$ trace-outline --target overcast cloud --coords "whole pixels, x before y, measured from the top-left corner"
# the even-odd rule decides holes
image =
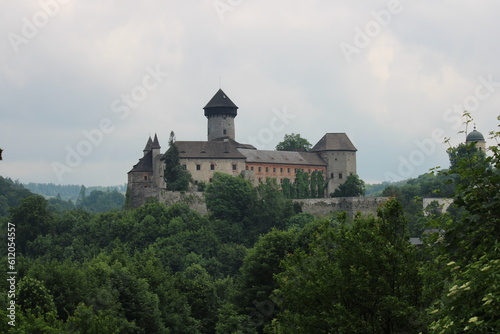
[[[358,149],[358,174],[367,182],[401,179],[418,176],[434,166],[448,166],[446,148],[441,137],[452,137],[452,145],[464,140],[459,116],[463,109],[469,110],[483,135],[496,129],[500,103],[500,46],[498,42],[500,5],[498,1],[422,1],[243,0],[81,1],[73,0],[9,1],[3,0],[0,18],[0,147],[4,149],[0,175],[24,182],[51,182],[64,184],[115,185],[126,182],[127,173],[140,157],[149,135],[158,134],[162,151],[166,150],[169,133],[173,129],[178,140],[206,140],[206,120],[202,109],[219,88],[219,83],[239,109],[236,121],[236,140],[253,144],[262,149],[273,149],[286,133],[299,133],[314,144],[327,132],[346,132]]]

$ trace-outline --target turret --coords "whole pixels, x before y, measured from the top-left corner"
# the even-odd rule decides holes
[[[474,130],[468,134],[466,138],[466,142],[467,144],[472,143],[474,143],[475,147],[480,150],[480,151],[485,152],[486,148],[486,143],[484,137],[480,132],[476,130],[476,126],[474,124]]]
[[[235,140],[235,135],[234,118],[236,117],[238,108],[220,88],[217,93],[212,98],[204,108],[205,114],[208,120],[208,141],[223,137],[226,137]]]
[[[333,193],[339,185],[343,184],[349,175],[356,174],[356,148],[345,133],[326,133],[310,151],[313,152],[318,153],[327,164],[327,173],[326,177],[328,194]]]
[[[144,155],[145,157],[147,153],[151,150],[153,142],[152,141],[151,136],[149,136],[149,138],[145,147],[143,151]]]

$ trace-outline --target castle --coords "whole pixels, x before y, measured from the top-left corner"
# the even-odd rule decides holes
[[[249,144],[241,144],[235,140],[235,125],[234,120],[237,115],[238,108],[220,88],[203,109],[208,121],[208,141],[176,141],[175,144],[179,152],[180,164],[191,173],[195,184],[201,182],[210,183],[215,172],[222,172],[235,176],[242,175],[255,185],[266,182],[266,178],[275,178],[280,185],[286,177],[293,183],[298,170],[309,173],[317,171],[323,175],[327,185],[326,194],[331,193],[351,175],[356,174],[356,148],[345,133],[327,133],[316,143],[310,151],[282,151],[260,150]],[[132,207],[140,206],[149,198],[158,198],[160,192],[167,188],[164,178],[165,163],[156,133],[153,140],[149,136],[143,156],[128,174],[128,190],[129,202]]]

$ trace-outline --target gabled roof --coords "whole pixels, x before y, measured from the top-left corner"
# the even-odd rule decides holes
[[[316,153],[289,151],[256,150],[246,149],[239,148],[238,151],[246,157],[246,162],[251,163],[287,164],[302,165],[307,165],[326,166],[325,161]]]
[[[246,157],[237,150],[238,143],[234,141],[221,141],[176,141],[175,144],[179,152],[179,158],[196,158],[219,159],[227,158],[238,159],[243,159]]]
[[[149,151],[145,156],[141,158],[137,164],[133,166],[132,170],[128,173],[135,172],[153,172],[153,155],[151,150],[149,150]]]
[[[234,104],[228,96],[220,89],[217,92],[207,104],[203,109],[205,110],[205,116],[213,115],[218,114],[225,114],[236,115],[238,107]]]
[[[345,133],[326,133],[311,150],[311,152],[330,151],[357,151],[357,150],[348,137]]]

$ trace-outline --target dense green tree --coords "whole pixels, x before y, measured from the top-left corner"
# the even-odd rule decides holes
[[[177,147],[175,144],[175,135],[173,130],[170,135],[169,142],[169,148],[162,159],[165,161],[164,177],[167,185],[167,189],[173,191],[184,191],[188,190],[190,183],[192,183],[192,177],[189,171],[185,169],[180,165],[179,152]]]
[[[176,285],[179,290],[184,293],[191,308],[192,316],[196,319],[200,321],[200,333],[214,333],[217,320],[217,310],[219,305],[219,301],[216,292],[215,286],[212,278],[205,269],[196,264],[187,268],[182,272],[176,273]]]
[[[296,193],[296,198],[311,198],[310,181],[309,174],[305,172],[300,169],[298,169],[296,173],[295,185]]]
[[[237,295],[235,301],[239,308],[239,314],[251,317],[247,327],[251,328],[256,328],[262,331],[263,326],[270,322],[277,309],[275,303],[270,299],[273,290],[277,287],[273,277],[281,271],[279,267],[280,262],[297,247],[297,235],[291,231],[280,231],[275,229],[270,232],[262,236],[248,252],[241,269],[241,275],[239,278]]]
[[[138,328],[137,325],[121,317],[116,313],[109,311],[95,311],[92,306],[87,306],[83,303],[80,303],[72,316],[69,317],[65,324],[65,333],[84,334],[100,333],[105,334],[132,333],[138,332]]]
[[[288,178],[284,178],[286,179],[283,179],[282,187],[282,191],[285,197],[291,199],[296,198],[296,191],[294,186]]]
[[[311,197],[314,198],[323,198],[325,195],[326,182],[322,173],[318,171],[314,171],[311,175]]]
[[[454,170],[460,167],[460,164],[463,164],[466,160],[469,167],[472,168],[478,164],[484,163],[486,156],[485,152],[482,151],[475,147],[474,143],[461,143],[455,147],[448,150],[448,152],[450,163],[450,169]]]
[[[421,327],[420,316],[423,307],[421,299],[421,278],[418,271],[418,263],[415,249],[410,245],[402,209],[397,200],[387,202],[377,218],[356,218],[352,225],[343,220],[325,223],[308,250],[297,251],[283,262],[284,271],[277,274],[279,288],[275,292],[281,311],[271,325],[273,333],[387,333],[418,332]]]
[[[30,196],[33,195],[30,191],[24,188],[19,182],[15,182],[8,178],[4,178],[0,176],[0,217],[8,215],[9,208],[18,206],[21,202],[21,200]]]
[[[301,137],[300,134],[297,134],[294,133],[290,134],[285,134],[284,139],[283,141],[277,144],[276,149],[277,150],[284,150],[293,151],[297,150],[308,151],[310,150],[312,146],[310,142],[306,139]]]
[[[19,282],[19,289],[17,301],[24,312],[30,312],[36,316],[39,316],[50,313],[56,313],[56,308],[53,299],[53,297],[48,289],[43,284],[43,283],[36,279],[28,277],[23,277]]]
[[[117,191],[116,190],[104,192],[99,190],[93,190],[89,195],[82,198],[79,197],[77,206],[91,212],[99,213],[114,210],[118,210],[122,209],[125,203],[125,196]]]
[[[277,183],[276,179],[272,178],[268,178],[265,183],[261,184],[256,188],[257,198],[251,218],[251,224],[248,224],[251,234],[256,238],[261,234],[267,233],[272,227],[284,228],[287,219],[294,215],[293,206],[290,199],[285,198]]]
[[[28,243],[34,241],[39,235],[43,235],[51,232],[52,217],[47,208],[47,202],[42,196],[34,195],[21,200],[21,206],[12,208],[10,212],[10,222],[16,226],[16,247],[18,251],[25,252],[28,248]]]
[[[438,246],[442,244],[444,248],[438,248],[439,254],[438,260],[448,268],[448,277],[443,294],[431,312],[435,318],[430,327],[432,333],[456,333],[460,332],[483,333],[500,332],[500,291],[498,285],[500,262],[499,242],[500,238],[500,150],[498,146],[490,146],[490,154],[484,159],[476,154],[462,154],[463,145],[449,150],[452,161],[450,170],[443,173],[455,178],[457,184],[453,202],[461,210],[458,216],[453,219],[444,214],[441,220],[441,228],[445,231],[443,239],[438,239]],[[500,136],[500,132],[494,132],[493,137],[498,140]]]
[[[332,197],[357,197],[365,195],[365,185],[364,181],[360,179],[358,175],[352,174],[347,177],[346,181],[337,188],[334,192],[329,195]]]
[[[240,177],[234,177],[225,173],[215,172],[211,182],[207,187],[205,194],[206,204],[208,209],[211,213],[212,217],[230,222],[241,222],[246,217],[250,216],[253,211],[257,197],[256,192],[254,188],[249,181]]]

